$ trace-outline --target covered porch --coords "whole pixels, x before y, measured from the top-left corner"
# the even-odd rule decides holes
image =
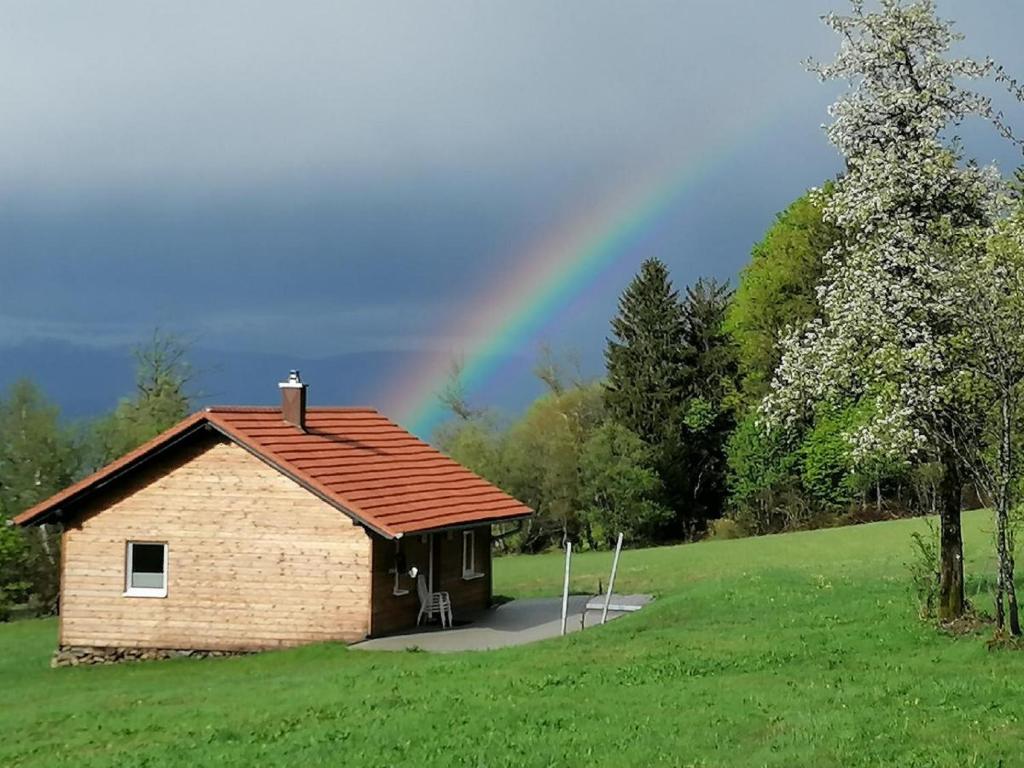
[[[424,588],[430,593],[443,592],[449,595],[456,624],[462,624],[490,607],[492,602],[491,546],[491,525],[485,524],[409,534],[393,541],[373,534],[371,637],[379,637],[416,628],[421,605],[417,579],[422,579]],[[435,614],[423,621],[436,621],[439,617]],[[417,573],[416,578],[409,574],[414,568]]]

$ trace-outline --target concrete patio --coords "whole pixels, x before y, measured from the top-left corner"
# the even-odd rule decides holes
[[[416,649],[434,652],[450,652],[474,650],[486,650],[528,643],[560,635],[561,621],[561,598],[542,598],[512,601],[468,617],[459,616],[456,606],[456,626],[448,630],[434,625],[422,627],[410,632],[367,640],[350,647],[362,650],[405,650]],[[574,595],[569,597],[567,632],[574,632],[591,627],[600,623],[603,596]],[[609,611],[608,620],[616,619],[640,608],[652,599],[649,595],[612,595],[612,603],[623,610]]]

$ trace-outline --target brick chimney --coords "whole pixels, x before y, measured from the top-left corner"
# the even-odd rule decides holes
[[[287,380],[278,384],[281,394],[281,409],[283,420],[304,431],[306,427],[306,412],[307,390],[308,385],[302,382],[298,370],[291,370]]]

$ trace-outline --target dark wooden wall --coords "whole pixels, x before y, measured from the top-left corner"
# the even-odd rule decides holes
[[[434,591],[449,591],[456,621],[474,612],[489,607],[492,596],[492,567],[489,525],[474,527],[477,570],[483,573],[482,577],[468,580],[463,577],[463,538],[461,530],[437,533],[433,537],[435,564]],[[408,595],[394,596],[394,574],[389,572],[395,565],[396,543],[373,534],[371,635],[377,636],[415,627],[419,606],[419,601],[414,581],[404,574],[400,579],[400,588],[409,590]],[[406,569],[415,565],[426,575],[429,568],[429,537],[413,534],[401,538],[400,543]]]

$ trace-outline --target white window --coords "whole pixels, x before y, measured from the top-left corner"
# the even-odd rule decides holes
[[[126,582],[125,595],[143,597],[167,597],[167,554],[168,548],[165,543],[139,542],[128,542],[126,558]]]
[[[482,577],[484,574],[477,569],[477,565],[475,559],[475,532],[471,530],[463,531],[463,579],[473,579]]]

